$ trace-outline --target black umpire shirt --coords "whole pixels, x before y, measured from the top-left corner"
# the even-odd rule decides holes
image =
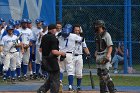
[[[50,71],[50,72],[54,71],[58,71],[59,69],[58,61],[57,56],[52,54],[51,51],[54,50],[59,50],[59,44],[58,39],[55,37],[56,36],[51,33],[49,31],[48,34],[44,35],[42,38],[42,39],[41,43],[40,48],[42,48],[42,64],[46,71]]]

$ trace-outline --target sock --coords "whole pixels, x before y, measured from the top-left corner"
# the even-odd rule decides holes
[[[36,64],[36,74],[39,75],[40,65],[41,64]]]
[[[35,61],[32,61],[32,72],[35,73],[36,73],[36,66]]]
[[[4,71],[3,74],[3,78],[7,78],[7,71]]]
[[[0,64],[0,73],[2,73],[3,68],[3,64]]]
[[[23,62],[21,62],[21,72],[23,75]]]
[[[16,68],[17,77],[21,76],[20,75],[21,68]]]
[[[29,65],[23,65],[23,75],[26,75],[27,73],[27,66]]]
[[[12,79],[15,78],[15,71],[11,71],[11,75]]]
[[[68,78],[69,85],[73,85],[73,75],[69,75]]]
[[[7,77],[11,77],[11,70],[9,68],[6,74]]]
[[[60,72],[60,79],[62,82],[63,78],[63,73]]]
[[[81,86],[81,82],[82,78],[77,78],[77,87],[80,87]]]

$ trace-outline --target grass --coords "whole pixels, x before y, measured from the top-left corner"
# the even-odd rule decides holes
[[[134,76],[119,76],[115,75],[117,76],[112,76],[113,81],[116,87],[117,86],[140,86],[140,77],[136,76],[138,77]],[[90,85],[90,79],[88,75],[84,75],[86,76],[83,76],[82,83],[81,85],[88,86]],[[95,84],[95,86],[98,86],[99,85],[99,81],[97,76],[93,75],[94,80]],[[67,79],[67,77],[64,77],[63,83],[65,84],[63,85],[67,85],[68,84]],[[74,85],[76,85],[76,77],[74,80]]]
[[[116,87],[117,86],[140,86],[140,77],[138,76],[121,76],[115,75],[117,76],[111,76]],[[91,85],[89,75],[84,75],[82,80],[82,84],[80,85],[86,86],[90,86]],[[99,85],[99,81],[97,75],[93,75],[94,83],[95,81],[95,86],[98,86]],[[65,85],[67,85],[68,84],[67,77],[68,76],[64,76],[63,83]],[[2,78],[0,78],[0,85],[7,85],[7,83],[4,83],[2,80]],[[74,80],[74,85],[76,85],[76,77]],[[31,81],[34,82],[36,81]]]

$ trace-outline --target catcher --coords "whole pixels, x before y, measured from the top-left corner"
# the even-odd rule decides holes
[[[96,48],[95,55],[97,67],[97,74],[99,77],[100,85],[99,83],[100,87],[100,93],[105,93],[106,91],[106,87],[107,87],[110,93],[115,93],[114,84],[111,77],[110,76],[109,71],[109,67],[111,66],[110,62],[111,60],[111,56],[113,43],[110,35],[106,30],[105,24],[103,20],[97,20],[95,23],[95,27],[94,25],[95,31],[95,38]]]

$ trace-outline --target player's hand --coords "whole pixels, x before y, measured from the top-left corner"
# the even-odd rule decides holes
[[[92,57],[90,56],[92,55],[88,54],[85,56],[89,59]]]
[[[64,61],[65,57],[66,59],[66,55],[63,51],[60,57],[60,61]]]

